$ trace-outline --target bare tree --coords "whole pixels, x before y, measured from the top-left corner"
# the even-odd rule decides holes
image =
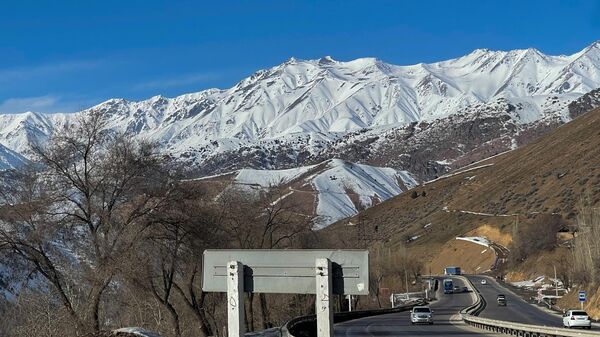
[[[309,232],[312,224],[312,217],[308,217],[300,212],[297,206],[281,188],[270,186],[270,187],[251,192],[233,188],[229,190],[221,196],[220,203],[222,218],[222,228],[225,234],[232,239],[236,247],[244,249],[270,249],[292,247],[295,239],[303,233]],[[262,329],[266,329],[271,325],[270,315],[265,294],[259,294],[258,298]],[[250,293],[248,304],[248,330],[254,330],[254,294]]]
[[[198,330],[201,336],[212,336],[214,329],[209,322],[209,315],[205,307],[207,294],[201,291],[199,283],[201,274],[200,270],[203,250],[207,248],[220,248],[220,243],[225,242],[218,225],[218,218],[214,208],[202,202],[202,190],[192,189],[187,186],[180,185],[177,189],[173,190],[165,211],[151,218],[154,223],[143,249],[139,251],[139,260],[143,262],[142,271],[133,277],[134,283],[149,292],[170,314],[175,336],[181,336],[181,329],[180,318],[186,308],[192,311],[198,323]]]
[[[2,193],[7,205],[2,213],[0,232],[0,246],[4,252],[27,263],[40,279],[46,281],[80,333],[100,330],[102,325],[101,312],[102,297],[117,273],[127,268],[130,258],[151,225],[148,216],[161,210],[169,196],[171,182],[155,146],[150,143],[133,141],[125,135],[107,132],[104,116],[100,113],[90,112],[53,135],[47,146],[33,146],[37,161],[11,182],[12,189]]]
[[[411,288],[410,281],[418,282],[420,276],[423,268],[423,264],[421,260],[409,254],[406,246],[402,246],[392,249],[380,242],[374,244],[369,248],[370,254],[370,267],[369,272],[370,292],[375,296],[378,306],[382,307],[380,290],[384,284],[388,286],[395,285],[397,290]]]
[[[528,257],[542,251],[548,251],[554,249],[557,244],[557,233],[561,227],[565,225],[564,220],[558,215],[543,214],[538,216],[530,224],[523,224],[517,227],[516,232],[511,245],[511,258],[514,263],[520,263]]]
[[[594,207],[588,198],[583,198],[580,203],[578,211],[577,222],[578,231],[574,243],[572,251],[573,255],[573,276],[575,281],[583,283],[596,283],[600,281],[600,208]]]

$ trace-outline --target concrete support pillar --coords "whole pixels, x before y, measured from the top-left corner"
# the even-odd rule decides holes
[[[331,261],[326,258],[318,258],[315,263],[316,279],[316,306],[317,328],[317,337],[333,337],[334,333],[333,326],[333,303],[331,302],[332,296],[332,274]]]
[[[245,329],[244,286],[244,277],[243,264],[237,261],[232,261],[227,264],[227,279],[228,323],[228,337],[244,337]]]

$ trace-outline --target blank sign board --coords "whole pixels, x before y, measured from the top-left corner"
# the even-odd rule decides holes
[[[333,277],[333,294],[360,295],[368,295],[368,251],[364,250],[205,250],[203,256],[203,279],[202,290],[208,292],[227,292],[226,278],[227,274],[226,266],[229,261],[240,261],[244,266],[244,291],[258,293],[286,293],[313,294],[316,290],[316,277],[315,262],[317,258],[327,258],[332,261]]]

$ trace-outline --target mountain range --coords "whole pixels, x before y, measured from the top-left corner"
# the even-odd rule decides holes
[[[298,60],[293,58],[272,68],[258,71],[229,89],[210,89],[173,98],[158,96],[136,102],[120,99],[112,99],[80,112],[45,114],[33,112],[0,115],[0,169],[16,168],[31,157],[30,144],[47,142],[52,134],[78,115],[91,111],[99,111],[107,116],[109,128],[127,133],[134,137],[157,141],[164,153],[185,164],[191,178],[231,172],[243,169],[276,170],[309,167],[337,158],[346,162],[391,169],[402,172],[420,182],[436,178],[452,170],[530,142],[582,113],[586,104],[593,104],[600,96],[594,89],[600,87],[600,42],[596,42],[572,55],[549,56],[533,48],[508,51],[476,50],[462,57],[434,63],[398,66],[373,58],[363,58],[343,63],[327,56],[316,60]]]

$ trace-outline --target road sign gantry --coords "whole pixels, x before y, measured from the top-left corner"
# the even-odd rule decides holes
[[[368,265],[368,250],[289,250],[205,250],[203,256],[203,275],[202,290],[208,292],[227,292],[228,320],[228,337],[244,337],[245,330],[244,292],[263,293],[295,293],[316,295],[317,337],[333,337],[333,305],[330,301],[334,294],[345,295],[368,295]]]

